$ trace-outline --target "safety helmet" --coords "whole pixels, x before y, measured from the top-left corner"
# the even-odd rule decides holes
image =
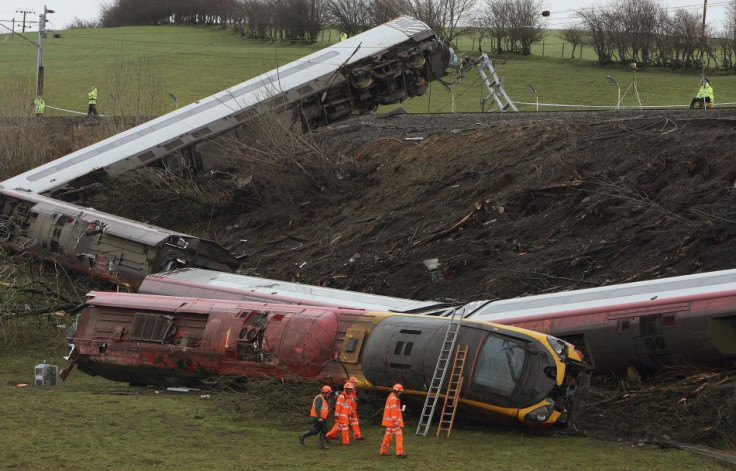
[[[344,384],[344,389],[353,389],[353,383],[352,383],[349,382]]]
[[[354,384],[358,382],[358,379],[356,377],[352,376],[353,377],[350,377],[348,381],[349,383],[353,383]]]
[[[397,383],[393,386],[393,390],[399,392],[403,392],[404,389],[402,385],[398,383]]]
[[[329,385],[325,385],[321,388],[321,392],[326,393],[332,393],[332,389]]]

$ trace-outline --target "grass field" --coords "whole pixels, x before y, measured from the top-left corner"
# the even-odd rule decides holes
[[[399,463],[394,457],[381,457],[377,455],[384,428],[364,421],[362,427],[367,440],[345,447],[334,443],[330,450],[318,450],[316,437],[310,437],[305,448],[299,445],[297,435],[309,428],[306,418],[310,397],[289,400],[302,402],[303,417],[283,416],[267,409],[259,415],[238,413],[233,403],[263,400],[245,394],[205,391],[175,393],[162,389],[133,387],[92,377],[75,370],[66,381],[57,386],[33,387],[33,367],[44,359],[63,368],[62,352],[50,350],[0,352],[0,415],[2,419],[0,430],[0,468],[18,470],[168,470],[334,470],[339,469],[384,470],[396,466],[404,470],[440,470],[463,469],[494,470],[650,470],[731,469],[724,465],[685,451],[607,442],[576,436],[535,434],[524,431],[458,424],[450,438],[422,437],[414,434],[416,420],[410,417],[405,430],[405,447],[410,456]],[[18,387],[19,382],[30,386]]]
[[[320,43],[309,45],[244,40],[228,31],[203,27],[160,26],[61,31],[62,38],[48,38],[44,43],[44,96],[48,105],[82,112],[86,111],[86,95],[91,85],[96,85],[100,92],[99,109],[101,113],[114,114],[111,92],[123,73],[136,75],[131,66],[142,60],[154,71],[156,78],[157,113],[168,112],[299,58],[336,41],[335,35],[325,31]],[[519,106],[520,110],[534,110],[536,96],[526,87],[529,82],[537,89],[541,111],[565,109],[544,104],[616,107],[618,89],[605,78],[610,75],[620,84],[624,107],[639,107],[633,88],[625,92],[635,80],[642,106],[686,106],[697,89],[698,74],[652,69],[632,69],[616,66],[602,68],[595,63],[590,50],[585,50],[585,60],[569,59],[569,43],[562,58],[562,41],[551,33],[543,44],[535,45],[532,56],[492,57],[500,77],[513,101],[533,103]],[[462,83],[452,85],[453,94],[435,82],[426,96],[405,101],[401,106],[409,112],[480,112],[480,100],[488,94],[476,71],[471,71]],[[0,93],[21,93],[28,95],[28,108],[23,111],[30,114],[37,67],[37,47],[19,37],[0,36],[0,80],[26,80],[22,93],[1,88]],[[710,71],[717,103],[736,103],[736,76]],[[472,57],[477,55],[477,43],[471,38],[463,38],[459,44]],[[61,113],[50,109],[48,115]],[[378,112],[393,109],[387,106]],[[168,96],[172,92],[177,102]]]

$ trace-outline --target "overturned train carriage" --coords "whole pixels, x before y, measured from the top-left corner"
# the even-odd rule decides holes
[[[86,373],[124,382],[172,386],[197,386],[217,375],[232,377],[265,376],[324,381],[339,386],[355,375],[361,387],[386,390],[398,381],[405,386],[408,398],[421,399],[426,395],[450,320],[443,318],[328,307],[287,305],[150,295],[92,292],[67,339],[73,348],[64,378],[75,364]],[[479,420],[536,426],[547,426],[569,420],[576,405],[580,385],[586,384],[587,374],[579,354],[570,344],[546,335],[507,326],[463,320],[458,333],[457,344],[468,347],[461,393],[462,410]]]
[[[224,249],[213,242],[70,204],[61,202],[28,192],[0,188],[0,239],[5,247],[18,252],[29,253],[36,257],[49,260],[71,269],[101,277],[117,284],[138,287],[146,275],[184,267],[201,267],[224,272],[234,271],[239,265],[238,260]]]
[[[140,293],[347,307],[448,317],[455,310],[466,319],[513,326],[545,333],[570,342],[583,352],[585,359],[595,371],[606,373],[635,367],[643,372],[652,372],[664,367],[685,363],[714,366],[732,365],[736,359],[736,270],[726,270],[501,300],[483,300],[455,306],[440,302],[422,301],[301,284],[231,273],[221,273],[204,269],[187,268],[148,276],[138,289]]]
[[[372,112],[377,106],[399,102],[411,97],[423,95],[432,81],[445,76],[450,57],[449,50],[424,23],[409,17],[403,16],[398,18],[220,92],[2,182],[3,187],[53,195],[77,196],[74,190],[87,185],[95,176],[107,174],[115,176],[135,168],[160,162],[177,167],[184,165],[197,171],[221,165],[227,143],[240,142],[254,119],[272,113],[283,114],[289,118],[294,128],[307,130],[339,120],[354,112]]]

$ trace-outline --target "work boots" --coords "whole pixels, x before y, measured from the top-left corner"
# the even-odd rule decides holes
[[[299,437],[299,441],[301,445],[305,445],[304,441],[306,437],[310,436],[311,435],[308,430],[308,432],[307,432],[302,433]]]
[[[329,443],[329,439],[326,438],[322,435],[320,435],[319,440],[319,448],[322,449],[328,449],[330,448]]]

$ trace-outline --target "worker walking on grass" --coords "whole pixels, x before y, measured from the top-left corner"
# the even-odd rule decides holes
[[[36,117],[42,117],[44,113],[45,109],[45,103],[41,96],[42,95],[37,95],[33,103],[35,113]]]
[[[327,432],[327,421],[329,414],[329,404],[328,399],[332,392],[332,388],[326,385],[321,388],[320,394],[314,397],[310,415],[310,419],[313,425],[312,429],[299,435],[299,440],[302,445],[305,445],[304,441],[308,436],[319,434],[319,449],[329,449],[329,441],[325,436]]]
[[[714,96],[713,89],[708,79],[703,76],[701,79],[700,85],[697,92],[695,97],[691,100],[690,109],[695,108],[697,104],[699,108],[709,108],[713,105],[714,101]]]
[[[98,116],[98,113],[96,109],[96,106],[98,98],[98,92],[94,84],[88,94],[88,109],[87,116],[92,116],[90,115]]]
[[[351,377],[348,382],[352,384],[352,394],[350,395],[351,409],[349,420],[350,427],[353,433],[353,440],[363,440],[365,439],[362,435],[359,425],[359,420],[357,408],[357,377]]]
[[[404,452],[402,427],[404,427],[403,415],[399,398],[403,391],[403,386],[398,383],[393,386],[392,392],[388,397],[386,401],[382,423],[386,428],[385,434],[380,449],[380,455],[385,456],[389,456],[389,447],[395,435],[396,440],[396,458],[406,458],[408,455]]]
[[[337,397],[335,405],[335,424],[331,430],[325,435],[329,439],[336,438],[339,431],[341,433],[343,445],[350,445],[349,436],[349,419],[352,409],[350,396],[352,395],[353,387],[352,383],[345,383],[343,391]]]

